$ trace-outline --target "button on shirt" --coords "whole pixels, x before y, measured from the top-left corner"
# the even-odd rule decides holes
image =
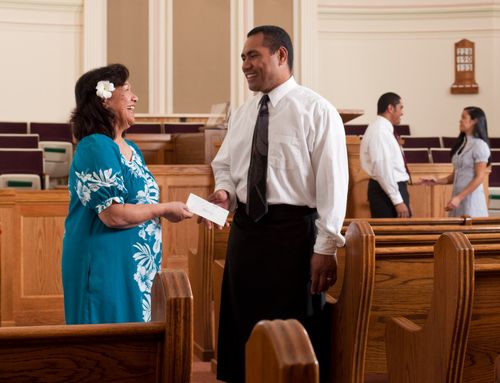
[[[323,254],[333,254],[338,246],[343,246],[344,239],[340,232],[345,215],[348,185],[348,176],[347,155],[343,123],[336,109],[325,99],[308,88],[298,85],[292,76],[289,80],[269,92],[269,136],[267,182],[267,199],[269,204],[286,204],[316,208],[319,216],[316,222],[318,231],[314,251]],[[229,193],[231,201],[231,211],[236,208],[236,199],[245,204],[247,199],[247,178],[250,156],[252,137],[259,107],[258,103],[263,94],[259,92],[255,96],[240,107],[230,118],[228,132],[220,149],[212,163],[216,185],[215,190],[223,189]]]
[[[405,168],[404,160],[402,150],[393,133],[394,128],[391,122],[382,116],[377,116],[376,120],[369,125],[361,140],[360,153],[360,160],[362,169],[372,178],[377,181],[391,200],[394,205],[402,203],[403,199],[399,191],[397,183],[409,180],[409,176]]]

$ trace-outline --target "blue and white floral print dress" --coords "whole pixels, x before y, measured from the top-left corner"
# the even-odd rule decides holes
[[[69,177],[70,204],[69,213],[65,222],[65,232],[63,244],[62,271],[64,294],[65,316],[66,324],[127,322],[151,321],[151,288],[153,280],[161,264],[161,252],[162,248],[161,227],[159,219],[150,220],[138,226],[126,229],[114,229],[106,227],[97,215],[113,203],[128,204],[154,204],[159,202],[159,189],[152,175],[146,166],[140,151],[134,143],[127,141],[133,152],[131,160],[127,161],[121,154],[119,148],[110,137],[100,134],[94,134],[83,138],[77,146]]]

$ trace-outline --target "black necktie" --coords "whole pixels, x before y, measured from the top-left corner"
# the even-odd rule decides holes
[[[267,168],[268,144],[268,128],[269,116],[268,107],[269,95],[264,95],[260,101],[260,106],[253,136],[247,186],[247,198],[246,213],[256,222],[260,219],[267,213],[268,209],[266,194]]]
[[[397,142],[400,147],[401,152],[403,157],[405,169],[409,177],[409,179],[408,184],[412,184],[411,179],[411,175],[408,167],[406,158],[404,153],[404,149],[401,146],[400,141],[400,137],[396,130],[394,126],[393,131],[394,137],[396,138]]]

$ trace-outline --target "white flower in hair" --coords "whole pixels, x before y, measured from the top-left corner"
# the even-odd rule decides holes
[[[96,95],[103,99],[107,99],[112,97],[112,93],[115,89],[114,84],[111,82],[106,80],[102,80],[97,83],[96,90]]]

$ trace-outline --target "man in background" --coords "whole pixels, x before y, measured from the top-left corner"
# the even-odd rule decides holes
[[[368,127],[361,141],[360,152],[361,167],[370,177],[368,188],[368,198],[372,218],[406,218],[411,216],[407,185],[410,179],[402,150],[394,126],[400,124],[404,106],[400,96],[394,93],[390,92],[382,95],[379,99],[377,105],[377,118]]]

